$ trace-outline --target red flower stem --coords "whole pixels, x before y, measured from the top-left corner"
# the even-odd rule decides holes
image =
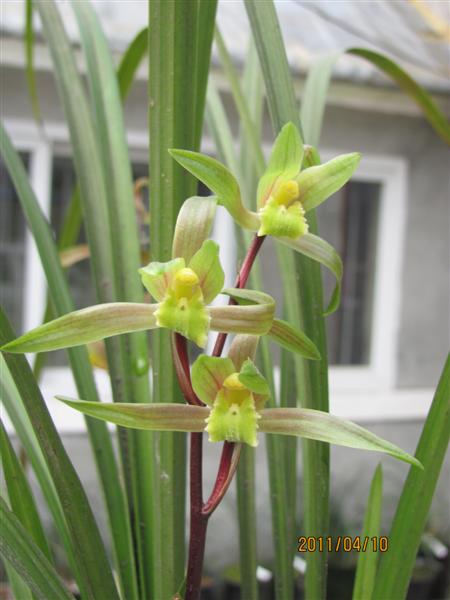
[[[172,347],[173,360],[179,384],[184,397],[187,402],[192,405],[204,406],[204,403],[198,398],[193,389],[190,374],[190,368],[187,347],[187,341],[185,337],[175,332]]]
[[[258,236],[256,234],[249,248],[238,275],[237,275],[234,288],[244,288],[247,282],[252,267],[258,253],[265,238],[265,236]],[[217,357],[221,355],[227,337],[227,333],[219,333],[216,340],[212,355],[213,356]],[[234,299],[230,298],[228,305],[236,304]]]
[[[214,511],[220,503],[226,492],[231,482],[238,464],[241,452],[242,444],[237,444],[230,442],[224,442],[224,445],[218,472],[214,486],[209,499],[203,506],[202,512],[209,517]]]
[[[190,535],[186,584],[185,600],[198,600],[200,593],[206,535],[208,519],[223,498],[231,482],[237,467],[239,460],[241,445],[228,442],[224,442],[219,468],[210,498],[203,505],[202,478],[202,433],[191,433],[190,456]],[[180,386],[187,402],[191,404],[202,404],[193,391],[191,382],[186,339],[179,334],[175,334],[174,343],[174,362]],[[257,237],[256,235],[247,253],[235,282],[235,287],[242,288],[246,285],[253,263],[266,236]],[[219,357],[222,353],[227,334],[221,332],[217,337],[212,356]],[[233,298],[229,300],[229,304],[234,304]]]
[[[190,448],[190,531],[189,554],[186,578],[186,585],[185,600],[198,600],[200,592],[206,537],[207,526],[209,515],[204,515],[202,509],[203,505],[202,484],[202,433],[192,433],[190,437],[191,441]]]

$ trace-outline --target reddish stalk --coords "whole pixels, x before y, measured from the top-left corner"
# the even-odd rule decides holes
[[[224,442],[220,463],[214,486],[208,501],[203,504],[202,477],[202,433],[191,433],[190,458],[190,534],[185,600],[195,600],[199,599],[208,520],[210,516],[220,503],[231,482],[237,467],[239,460],[241,444]],[[190,404],[203,405],[192,388],[186,338],[176,333],[174,339],[174,363],[181,389],[186,400]],[[235,281],[235,288],[243,288],[246,284],[253,264],[266,236],[259,237],[255,235]],[[223,348],[227,337],[227,333],[220,333],[217,337],[212,355],[218,357],[222,354]],[[234,300],[230,298],[229,304],[235,304]]]

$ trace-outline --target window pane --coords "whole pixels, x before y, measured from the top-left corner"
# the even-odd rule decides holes
[[[332,198],[318,208],[318,223],[320,235],[336,248],[344,263],[341,305],[337,312],[326,319],[329,357],[330,364],[349,365],[367,364],[369,361],[373,288],[375,267],[376,241],[380,191],[380,184],[369,182],[351,182]],[[324,283],[326,298],[330,297],[334,283],[330,274],[324,274]]]
[[[1,241],[0,248],[0,273],[1,303],[14,328],[18,332],[22,332],[23,321],[22,317],[24,272],[25,238],[25,221],[19,201],[4,163],[0,160],[0,237]],[[27,171],[29,163],[29,155],[21,152],[20,156]]]

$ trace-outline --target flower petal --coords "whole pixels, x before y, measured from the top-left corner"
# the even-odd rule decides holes
[[[320,360],[320,354],[317,348],[310,338],[307,337],[305,333],[292,327],[288,322],[278,319],[274,319],[273,324],[268,334],[269,337],[283,347],[292,352],[294,352],[310,360]]]
[[[266,380],[251,360],[247,359],[244,363],[238,375],[239,381],[247,388],[254,393],[268,397],[270,394],[270,390]]]
[[[259,339],[259,336],[241,334],[237,334],[234,338],[227,355],[232,359],[236,369],[239,372],[244,362],[248,359],[254,360]]]
[[[293,123],[289,122],[282,128],[275,141],[267,168],[260,180],[258,185],[257,196],[257,207],[261,208],[270,194],[271,190],[275,184],[281,180],[288,180],[293,178],[299,173],[301,166],[303,154],[303,147],[301,138],[297,128]]]
[[[341,155],[324,164],[311,167],[301,172],[296,179],[299,186],[299,199],[303,207],[306,212],[318,206],[344,185],[348,181],[358,165],[362,156],[358,153],[351,153],[349,154]]]
[[[185,267],[185,262],[184,258],[176,258],[170,261],[162,263],[158,262],[152,262],[139,270],[143,284],[155,300],[159,302],[163,300],[174,276],[179,270]]]
[[[222,293],[229,296],[239,304],[242,305],[248,305],[259,304],[271,306],[275,307],[275,302],[273,298],[268,294],[259,291],[247,289],[235,288],[227,288],[222,290]]]
[[[219,248],[218,244],[211,240],[206,240],[192,258],[189,263],[189,267],[196,273],[199,279],[199,284],[202,290],[205,304],[209,304],[222,290],[225,276],[220,263],[219,256]]]
[[[173,149],[169,151],[171,155],[177,162],[201,181],[217,195],[218,203],[225,207],[239,225],[252,230],[257,230],[259,226],[259,220],[256,214],[246,209],[242,203],[239,185],[236,179],[226,167],[216,160],[212,158],[199,153],[185,150]]]
[[[200,248],[205,240],[209,237],[216,211],[217,198],[211,196],[205,197],[199,197],[195,196],[187,199],[183,204],[179,212],[175,228],[172,250],[172,256],[184,258],[187,265],[193,256]]]
[[[310,409],[284,408],[282,409],[266,409],[261,411],[260,430],[269,433],[301,436],[306,438],[344,446],[386,453],[398,459],[416,466],[423,468],[419,461],[393,444],[379,437],[356,424],[339,418],[324,412]]]
[[[236,371],[233,361],[229,358],[224,358],[212,357],[205,355],[200,355],[193,364],[191,371],[192,386],[197,396],[207,405],[212,406],[218,393],[222,387],[223,383],[227,377]]]
[[[56,396],[56,398],[71,407],[87,415],[125,427],[137,429],[161,431],[202,432],[205,428],[205,421],[211,411],[206,407],[178,404],[157,403],[153,404],[117,403],[91,402],[73,399],[63,396]]]
[[[97,305],[69,313],[59,318],[46,323],[36,328],[3,346],[1,350],[8,352],[42,352],[86,344],[112,336],[131,332],[157,328],[155,313],[160,305],[154,304],[128,303],[109,303]]]
[[[336,279],[336,285],[327,308],[324,314],[328,315],[334,312],[338,308],[340,300],[340,292],[343,269],[341,258],[333,247],[321,238],[315,235],[308,233],[294,240],[290,238],[282,237],[275,238],[281,242],[297,251],[327,267],[332,272]]]

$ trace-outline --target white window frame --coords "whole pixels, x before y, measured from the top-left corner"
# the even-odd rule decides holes
[[[394,390],[397,367],[397,347],[399,328],[401,283],[406,213],[407,181],[408,169],[406,161],[398,156],[380,156],[365,154],[353,179],[357,181],[373,181],[381,184],[381,188],[376,247],[376,264],[369,364],[358,366],[333,366],[330,370],[330,387],[331,411],[337,415],[362,421],[424,418],[431,400],[433,390]],[[47,123],[43,132],[30,120],[7,120],[5,126],[18,150],[28,152],[30,156],[30,180],[44,214],[48,217],[50,213],[52,165],[53,156],[61,148],[69,147],[68,128],[58,123]],[[46,301],[46,284],[38,253],[31,235],[27,230],[26,238],[23,307],[23,321],[25,331],[40,324]],[[45,371],[42,383],[44,394],[60,431],[81,431],[85,429],[82,415],[68,409],[52,398],[56,393],[77,394],[67,367],[53,367]],[[228,278],[234,277],[235,249],[231,232],[232,224],[227,215],[227,222],[216,229],[221,246],[221,253]],[[127,136],[133,159],[145,159],[148,145],[146,132],[130,131]],[[96,378],[103,400],[110,400],[111,393],[107,374],[96,369]],[[339,154],[339,150],[322,152],[323,161]],[[212,149],[211,141],[205,140],[206,151]]]
[[[332,391],[367,390],[385,391],[394,388],[397,370],[397,347],[399,336],[401,289],[406,210],[408,166],[405,160],[395,156],[381,156],[364,154],[352,181],[372,182],[380,184],[379,208],[375,248],[376,252],[370,337],[369,359],[368,364],[351,366],[332,366],[330,370],[330,386]],[[322,152],[323,160],[327,160],[343,152],[338,150]]]

